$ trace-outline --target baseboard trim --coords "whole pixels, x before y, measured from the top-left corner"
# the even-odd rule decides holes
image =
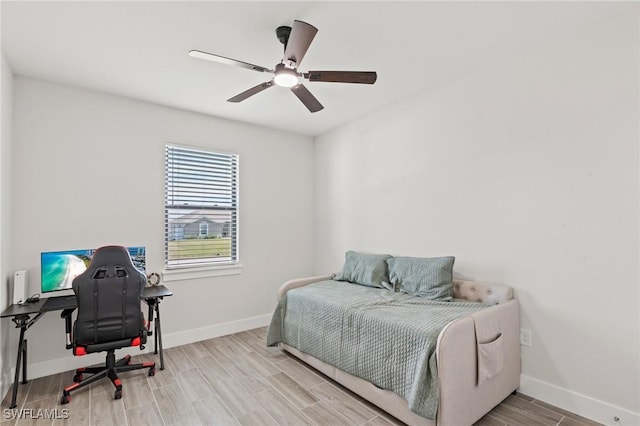
[[[3,398],[11,388],[12,383],[13,379],[13,376],[8,373],[7,373],[2,376],[1,383],[0,391]],[[15,371],[15,368],[11,370]]]
[[[558,407],[600,423],[613,426],[627,426],[640,425],[640,414],[588,396],[524,375],[520,376],[520,386],[518,391],[531,397]],[[615,416],[619,419],[616,423],[614,419]]]
[[[163,347],[168,348],[178,346],[222,336],[256,328],[267,326],[269,324],[272,314],[267,314],[243,319],[199,328],[176,333],[167,334],[163,334]]]
[[[235,333],[268,325],[272,314],[266,314],[248,318],[175,333],[163,333],[163,348],[165,349]],[[66,356],[27,364],[27,373],[30,380],[90,365],[104,362],[104,353],[97,353],[80,357]],[[123,349],[117,352],[118,358],[128,354],[133,356],[153,352],[153,343],[150,338],[143,352],[136,348]],[[6,386],[3,380],[3,386],[8,388],[2,390],[4,396],[12,384],[15,371],[15,366],[10,371],[10,379]]]

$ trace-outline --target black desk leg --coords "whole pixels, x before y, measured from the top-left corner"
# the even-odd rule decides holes
[[[156,324],[155,322],[156,334],[155,338],[156,340],[156,353],[158,353],[157,350],[159,346],[160,364],[160,370],[164,370],[163,348],[162,343],[161,325],[160,318],[160,314],[159,307],[160,301],[158,300],[155,305],[156,317]]]
[[[151,335],[155,332],[151,330],[151,327],[153,323],[153,305],[148,301],[147,300],[148,306],[148,317],[149,321],[148,328],[148,335]]]
[[[156,318],[156,322],[154,324],[154,354],[158,354],[158,323]]]
[[[25,318],[16,318],[16,324],[20,326],[20,337],[15,370],[15,374],[12,392],[12,398],[10,408],[12,409],[17,407],[16,401],[19,382],[19,378],[21,367],[21,363],[22,361],[23,375],[23,383],[27,383],[26,378],[26,341],[24,337],[27,326],[26,324],[29,317]]]
[[[22,383],[24,384],[28,383],[27,380],[27,339],[23,339],[22,352]]]
[[[155,309],[154,308],[157,302],[157,298],[150,298],[145,301],[148,305],[148,316],[150,320],[149,327],[149,335],[154,335],[154,354],[158,354],[158,350],[157,348],[158,344],[157,329],[157,322],[154,322],[154,313]],[[153,330],[151,330],[151,326],[153,326]]]

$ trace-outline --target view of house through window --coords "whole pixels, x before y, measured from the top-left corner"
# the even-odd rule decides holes
[[[178,267],[238,264],[237,234],[238,236],[238,156],[233,154],[213,152],[197,149],[167,145],[165,151],[165,264],[167,268]]]

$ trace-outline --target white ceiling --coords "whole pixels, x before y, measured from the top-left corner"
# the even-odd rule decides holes
[[[446,83],[478,69],[573,33],[612,15],[625,12],[632,3],[592,2],[364,2],[360,1],[326,2],[277,2],[267,1],[245,2],[184,1],[100,2],[10,1],[2,0],[2,47],[6,58],[15,74],[33,77],[312,136],[318,135],[391,103]],[[267,74],[191,58],[186,53],[193,48],[271,68],[282,59],[283,48],[275,36],[276,26],[290,25],[294,19],[306,21],[320,29],[299,70],[373,70],[378,72],[378,80],[374,86],[367,85],[309,82],[305,84],[326,108],[312,115],[288,89],[274,87],[236,105],[225,100],[272,77]]]

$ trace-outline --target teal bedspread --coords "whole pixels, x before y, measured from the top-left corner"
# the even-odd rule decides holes
[[[381,388],[390,390],[408,401],[409,409],[421,416],[431,419],[435,419],[438,403],[438,381],[435,350],[439,333],[449,322],[487,307],[482,304],[470,302],[439,302],[386,290],[337,281],[323,281],[288,291],[276,307],[267,335],[267,346],[273,346],[282,342],[348,373],[368,381]]]

